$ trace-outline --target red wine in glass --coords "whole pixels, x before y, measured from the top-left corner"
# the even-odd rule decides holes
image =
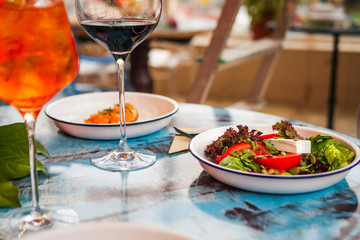
[[[130,19],[114,20],[111,19],[107,20],[89,20],[81,22],[81,24],[87,33],[95,39],[99,43],[113,54],[116,59],[116,56],[121,56],[126,57],[135,46],[144,40],[151,31],[156,27],[157,23],[156,21],[136,19]]]

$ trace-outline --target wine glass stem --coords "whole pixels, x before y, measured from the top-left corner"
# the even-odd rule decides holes
[[[31,186],[32,194],[32,214],[40,214],[39,200],[38,183],[38,177],[36,164],[35,157],[35,144],[34,139],[35,129],[35,125],[36,121],[34,116],[30,113],[26,113],[24,117],[27,129],[29,145],[30,171]]]
[[[124,80],[124,74],[125,60],[121,58],[116,59],[117,67],[118,81],[119,101],[120,121],[120,140],[119,144],[117,148],[117,152],[122,153],[131,153],[133,152],[127,142],[126,124],[125,115],[125,94],[124,85],[125,87]]]

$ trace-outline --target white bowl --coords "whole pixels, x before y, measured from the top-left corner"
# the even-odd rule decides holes
[[[355,154],[355,160],[349,165],[340,169],[328,172],[316,174],[287,176],[275,175],[266,175],[258,173],[254,173],[244,172],[223,167],[209,160],[205,155],[204,151],[207,145],[210,144],[220,136],[230,127],[237,129],[235,125],[212,129],[204,132],[203,132],[192,139],[189,145],[189,149],[192,155],[198,160],[200,164],[207,173],[219,181],[234,187],[250,191],[266,193],[281,194],[289,194],[309,192],[319,190],[334,185],[345,177],[351,169],[359,163],[360,159],[360,152],[358,146],[347,139],[336,134],[331,133],[312,128],[299,126],[294,126],[298,133],[302,136],[307,138],[313,135],[320,134],[328,134],[338,141],[351,149]],[[257,129],[265,134],[273,132],[271,126],[257,125],[253,125],[248,127],[251,129]]]
[[[70,135],[81,138],[100,140],[115,140],[120,138],[120,128],[119,124],[90,124],[84,123],[84,120],[101,110],[112,107],[119,102],[119,96],[118,92],[94,92],[66,97],[53,102],[48,105],[45,110],[45,114],[54,121],[55,125],[62,131]],[[171,120],[173,116],[178,110],[179,106],[177,102],[167,97],[148,93],[125,92],[125,101],[134,105],[138,109],[139,115],[137,122],[126,123],[127,138],[133,138],[143,136],[157,131],[166,126]]]
[[[97,240],[101,239],[112,240],[124,239],[131,240],[141,240],[145,239],[150,240],[195,240],[195,238],[172,230],[161,227],[134,223],[114,222],[110,222],[108,223],[87,223],[76,226],[45,230],[25,235],[24,240],[49,240],[47,239],[56,240]]]

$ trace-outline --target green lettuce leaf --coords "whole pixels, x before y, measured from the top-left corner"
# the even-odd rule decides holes
[[[240,159],[240,158],[235,157],[231,156],[228,156],[222,160],[221,161],[219,164],[221,166],[237,170],[245,171],[244,168],[245,167],[243,163]]]
[[[7,207],[12,206],[17,207],[21,207],[20,200],[19,202],[18,196],[19,192],[17,187],[13,185],[8,181],[4,179],[0,179],[0,207]]]
[[[351,150],[335,140],[330,136],[326,134],[313,135],[315,136],[310,137],[311,145],[311,153],[318,153],[318,159],[324,164],[329,164],[332,170],[342,168],[346,166],[354,160],[355,154]]]
[[[241,157],[228,156],[222,160],[219,164],[221,166],[237,170],[248,172],[261,172],[261,165],[260,165],[247,157],[245,153],[245,155]]]
[[[346,158],[346,156],[337,148],[333,145],[329,145],[325,150],[324,153],[327,160],[332,170],[337,169],[344,167],[348,165]]]

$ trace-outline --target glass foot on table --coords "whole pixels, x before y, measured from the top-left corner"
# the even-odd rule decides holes
[[[102,157],[91,159],[92,164],[99,168],[107,170],[115,171],[138,170],[146,168],[153,165],[156,161],[156,155],[150,151],[142,149],[141,151],[135,151],[128,153],[118,153],[115,151],[108,154]]]
[[[27,233],[36,232],[44,229],[53,228],[76,225],[79,223],[79,217],[77,213],[73,210],[69,208],[64,207],[52,206],[46,206],[41,209],[41,213],[33,212],[33,207],[28,207],[18,208],[5,213],[1,215],[0,222],[0,239],[20,239],[23,235]]]

